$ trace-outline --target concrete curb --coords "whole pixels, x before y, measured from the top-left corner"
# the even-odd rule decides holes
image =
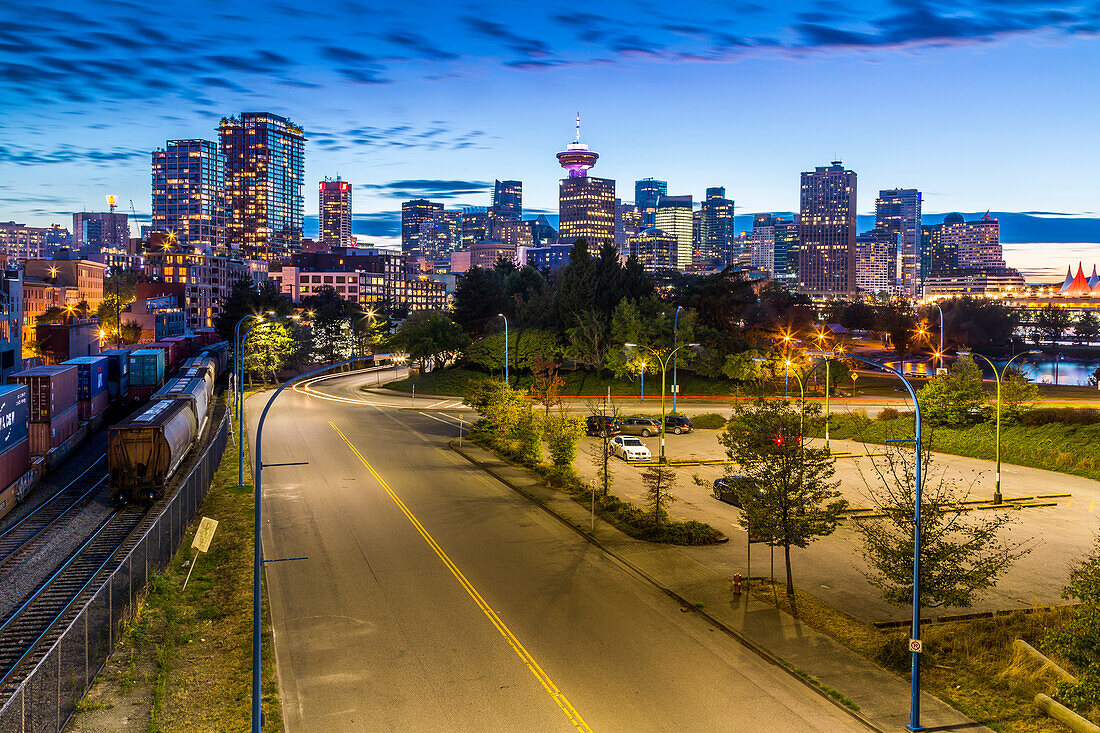
[[[871,730],[886,733],[884,729],[880,728],[859,712],[843,704],[824,690],[822,684],[812,677],[798,673],[790,663],[749,639],[737,630],[727,625],[705,610],[698,607],[675,591],[662,585],[645,571],[606,547],[594,536],[556,512],[545,502],[515,484],[472,456],[454,441],[450,441],[449,447],[468,461],[504,485],[533,502],[550,515],[632,571],[658,589],[681,604],[683,610],[697,613],[763,659],[782,669],[795,679]]]

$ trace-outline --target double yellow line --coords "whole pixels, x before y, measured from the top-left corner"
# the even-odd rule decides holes
[[[590,728],[581,716],[536,661],[473,586],[408,508],[346,436],[333,422],[328,421],[331,426],[417,530],[432,549],[512,648],[577,729],[586,733],[592,733]]]

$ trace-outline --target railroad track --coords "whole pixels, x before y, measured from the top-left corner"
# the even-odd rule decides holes
[[[110,562],[148,513],[148,507],[128,506],[116,511],[50,576],[0,625],[0,692],[9,692],[18,681],[15,674],[23,661],[33,661],[34,651],[48,648],[44,641],[51,641],[50,634],[59,633],[64,629],[64,624],[58,624],[74,606],[83,593],[91,587],[96,577]]]
[[[0,534],[0,573],[6,572],[26,558],[63,527],[63,519],[74,515],[93,500],[109,475],[96,467],[105,462],[105,457],[101,456],[70,482],[32,512]]]

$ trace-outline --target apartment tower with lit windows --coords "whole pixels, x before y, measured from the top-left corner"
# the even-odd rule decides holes
[[[152,200],[151,231],[171,233],[178,244],[197,247],[208,253],[225,251],[227,234],[225,172],[225,157],[216,142],[205,140],[168,140],[165,149],[152,152]]]
[[[800,212],[800,238],[798,262],[799,290],[813,298],[852,297],[856,294],[856,173],[845,169],[841,161],[833,161],[829,167],[817,167],[814,171],[801,173]]]
[[[352,233],[351,229],[352,189],[351,184],[337,176],[336,180],[329,178],[319,182],[319,230],[318,239],[325,249],[339,246],[346,247],[351,245]]]
[[[238,117],[223,118],[219,126],[220,147],[225,159],[229,215],[227,219],[228,244],[232,253],[248,258],[282,262],[301,248],[304,208],[304,145],[306,140],[302,128],[283,117],[268,113],[243,113]]]

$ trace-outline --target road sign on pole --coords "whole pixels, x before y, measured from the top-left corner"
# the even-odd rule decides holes
[[[194,555],[183,586],[181,590],[185,590],[197,561],[199,554],[208,552],[214,534],[218,525],[217,521],[208,517],[203,517],[198,528],[194,539],[192,543],[192,548],[197,551]]]

